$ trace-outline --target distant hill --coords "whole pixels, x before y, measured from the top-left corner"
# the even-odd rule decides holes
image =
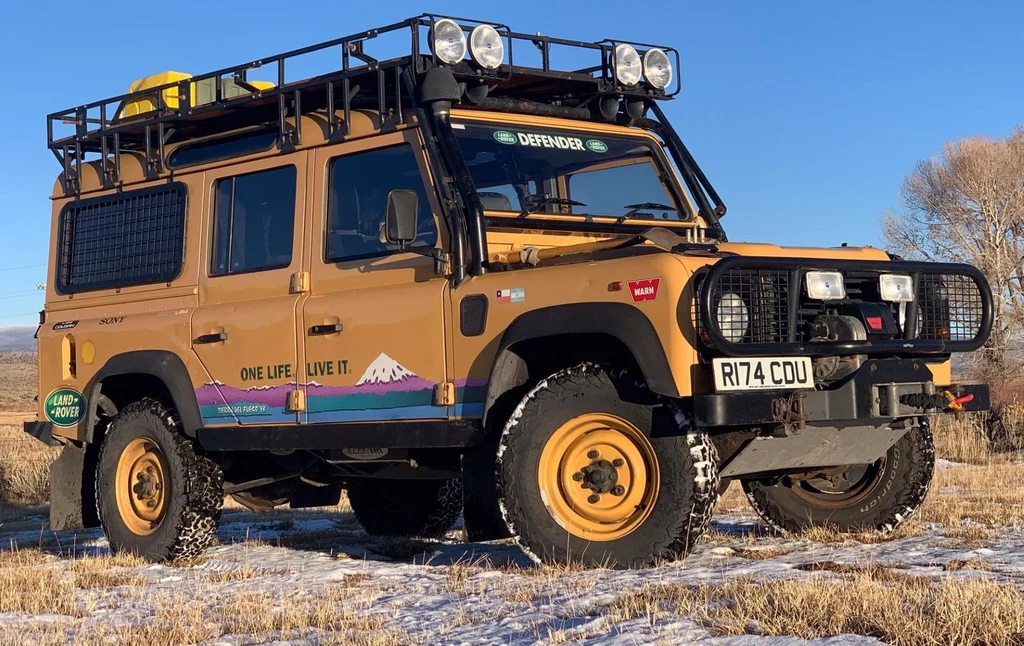
[[[17,327],[12,327],[0,328],[0,353],[17,352],[35,352],[37,347],[34,337],[36,328],[31,326],[21,326]]]

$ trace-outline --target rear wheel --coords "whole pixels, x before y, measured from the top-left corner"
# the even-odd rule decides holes
[[[796,532],[812,527],[829,526],[844,531],[871,529],[888,532],[893,530],[912,516],[924,501],[933,475],[935,460],[933,438],[927,419],[922,419],[918,426],[907,432],[880,460],[868,465],[852,465],[797,477],[787,476],[771,483],[754,480],[743,480],[743,488],[752,506],[765,522],[778,530]]]
[[[113,418],[100,447],[96,477],[97,506],[101,524],[113,551],[134,553],[150,560],[159,561],[195,558],[214,542],[223,499],[223,476],[218,465],[196,452],[190,440],[183,435],[176,414],[155,400],[145,399],[128,405]]]
[[[505,427],[498,450],[503,514],[511,532],[522,547],[537,560],[617,567],[641,567],[663,559],[677,559],[687,554],[708,526],[717,496],[717,469],[715,451],[705,433],[695,430],[682,412],[673,405],[660,402],[641,383],[622,372],[611,373],[585,363],[544,380],[525,397]]]
[[[462,493],[461,478],[443,480],[395,480],[373,479],[353,480],[348,483],[348,500],[357,519],[368,534],[378,536],[441,538],[454,525],[462,510]]]

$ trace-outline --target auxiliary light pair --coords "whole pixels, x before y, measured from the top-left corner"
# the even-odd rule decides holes
[[[442,62],[453,65],[463,61],[468,52],[474,62],[482,68],[489,70],[497,70],[505,60],[505,49],[502,37],[492,25],[481,24],[473,28],[467,40],[463,27],[452,19],[445,18],[434,21],[430,38],[432,51]],[[672,82],[674,71],[668,55],[664,50],[657,48],[648,49],[642,57],[631,44],[619,44],[613,50],[611,63],[616,80],[623,85],[632,86],[638,85],[642,77],[652,86],[660,90],[667,88]]]

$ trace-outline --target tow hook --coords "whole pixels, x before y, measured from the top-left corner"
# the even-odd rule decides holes
[[[796,392],[789,396],[773,400],[772,405],[773,416],[776,421],[783,425],[786,433],[797,433],[806,427],[807,416],[805,410],[806,393]]]

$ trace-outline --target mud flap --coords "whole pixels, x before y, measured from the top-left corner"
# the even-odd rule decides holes
[[[69,442],[55,461],[50,464],[50,529],[54,531],[99,527],[99,520],[97,515],[94,485],[95,463],[95,451],[90,451],[88,445],[78,446]]]
[[[494,540],[508,538],[510,534],[500,512],[497,486],[496,463],[497,436],[465,452],[462,459],[463,477],[463,520],[467,540],[471,542]]]

